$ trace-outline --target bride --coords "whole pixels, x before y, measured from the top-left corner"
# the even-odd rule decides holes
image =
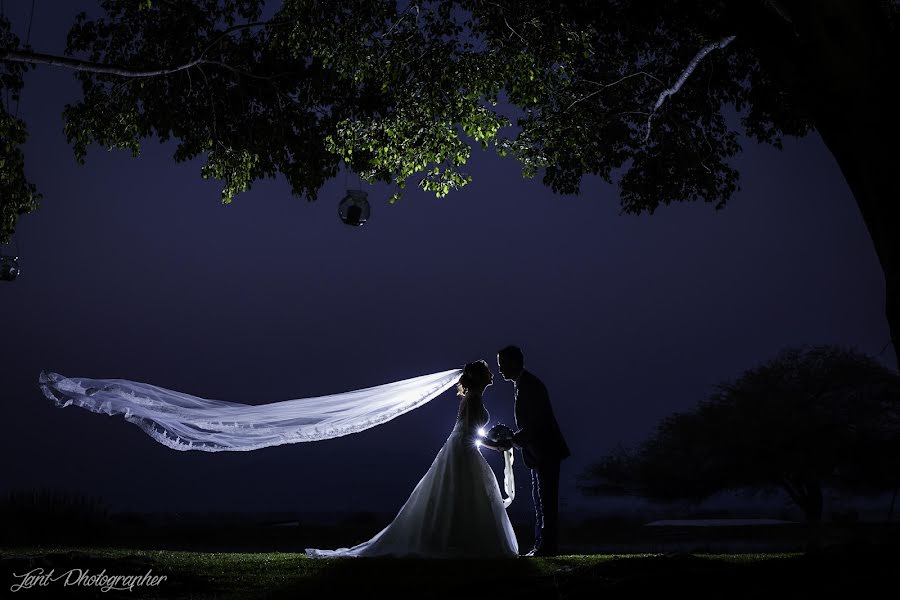
[[[74,405],[96,413],[122,416],[158,442],[178,451],[251,451],[267,447],[341,437],[374,427],[414,410],[456,385],[461,399],[455,426],[431,465],[391,524],[370,540],[353,547],[334,550],[307,549],[306,553],[312,557],[338,556],[507,557],[517,556],[518,545],[505,509],[514,496],[511,450],[476,440],[476,433],[489,421],[482,394],[494,379],[486,362],[478,361],[467,364],[463,370],[455,369],[363,389],[324,396],[258,404],[247,404],[207,399],[145,383],[122,379],[97,379],[65,376],[52,372],[41,372],[38,383],[45,396],[60,407]],[[504,484],[508,497],[502,500],[495,474],[480,453],[479,445],[504,452]]]
[[[407,556],[441,558],[497,558],[518,556],[518,544],[503,502],[497,480],[491,468],[480,452],[476,439],[478,430],[488,422],[489,415],[483,404],[483,392],[494,380],[486,361],[467,363],[457,385],[458,395],[462,397],[455,425],[430,467],[392,522],[372,538],[353,547],[334,550],[306,549],[307,557]]]

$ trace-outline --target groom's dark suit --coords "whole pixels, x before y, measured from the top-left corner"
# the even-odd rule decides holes
[[[532,492],[536,515],[535,530],[535,549],[541,552],[557,553],[558,527],[558,497],[560,462],[571,455],[553,413],[547,388],[539,379],[527,370],[523,370],[515,383],[515,417],[517,429],[514,435],[514,442],[520,446],[525,465],[532,470]]]

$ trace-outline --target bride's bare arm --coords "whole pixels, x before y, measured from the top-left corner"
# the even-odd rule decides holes
[[[488,441],[487,441],[483,439],[481,441],[480,439],[481,445],[480,443],[481,447],[489,448],[490,449],[498,452],[502,452],[505,450],[504,449],[493,445]]]

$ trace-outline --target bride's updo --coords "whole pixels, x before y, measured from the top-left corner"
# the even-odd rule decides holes
[[[465,365],[463,372],[457,385],[457,392],[458,396],[463,396],[469,391],[473,389],[482,389],[492,382],[492,374],[487,364],[484,360],[478,360]]]

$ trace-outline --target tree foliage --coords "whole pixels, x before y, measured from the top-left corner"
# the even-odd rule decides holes
[[[390,182],[402,190],[410,181],[440,197],[470,181],[464,169],[474,144],[516,158],[527,178],[542,173],[543,182],[559,193],[577,193],[586,174],[619,184],[623,211],[652,213],[661,203],[701,200],[722,207],[738,188],[738,174],[728,162],[739,151],[738,134],[729,121],[731,106],[741,113],[741,130],[753,139],[778,145],[783,135],[804,135],[815,123],[809,107],[812,74],[795,60],[778,59],[785,47],[770,40],[791,39],[791,22],[778,2],[668,0],[596,2],[592,0],[434,0],[416,3],[391,0],[285,0],[273,18],[260,24],[263,0],[100,0],[103,16],[94,20],[79,15],[69,35],[66,55],[78,57],[83,100],[65,108],[65,132],[80,162],[91,145],[126,149],[137,155],[144,139],[177,140],[176,161],[204,157],[202,176],[223,181],[222,200],[228,202],[258,179],[284,174],[294,194],[313,200],[324,182],[336,175],[342,162],[370,182]],[[0,42],[4,89],[20,90],[21,49],[4,20]],[[661,99],[702,47],[733,34],[734,43],[705,57],[678,91]],[[20,160],[3,163],[3,176],[28,191]],[[10,151],[21,153],[22,127],[6,125]],[[881,2],[882,9],[896,28],[897,2]],[[97,65],[119,66],[121,73],[97,72]],[[7,237],[13,224],[4,218],[2,236]],[[21,199],[16,206],[27,210],[32,205]]]
[[[6,102],[0,104],[0,242],[7,241],[19,216],[37,209],[40,198],[34,185],[28,181],[25,175],[25,165],[22,147],[27,139],[27,132],[25,123],[7,110],[6,105],[18,104],[19,96],[23,86],[23,75],[29,65],[20,63],[0,63],[0,93]],[[8,21],[0,18],[0,48],[20,46],[21,42],[12,32]]]
[[[874,360],[855,351],[828,346],[788,349],[760,366],[747,371],[735,381],[720,384],[714,393],[692,411],[675,414],[663,420],[649,439],[635,449],[620,448],[602,458],[583,475],[580,485],[587,494],[626,493],[664,500],[687,499],[698,501],[722,491],[749,489],[785,491],[812,521],[821,517],[823,486],[860,494],[871,494],[893,489],[900,483],[900,377]]]

